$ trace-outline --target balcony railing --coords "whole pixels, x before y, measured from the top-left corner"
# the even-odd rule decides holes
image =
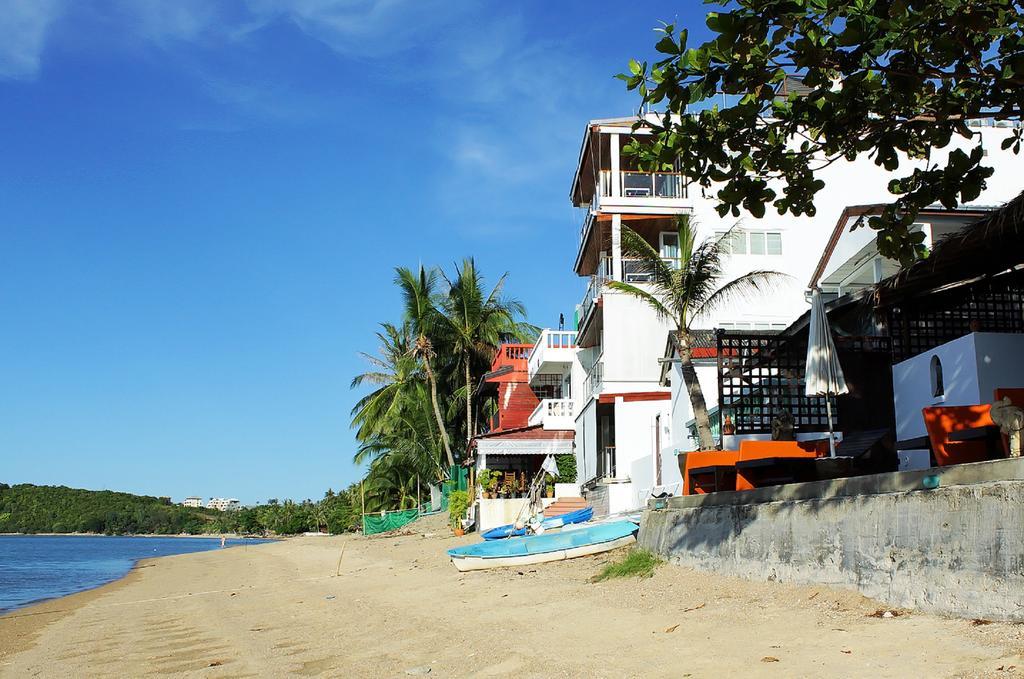
[[[616,447],[612,445],[610,446],[604,446],[601,452],[601,458],[598,462],[599,477],[612,479],[616,478]]]
[[[656,273],[652,269],[645,260],[627,259],[622,259],[623,278],[626,282],[633,283],[649,283],[654,282]],[[679,259],[675,258],[664,258],[662,261],[671,269],[677,269],[680,264]]]
[[[591,397],[596,397],[600,392],[603,386],[603,363],[597,362],[593,367],[585,379],[583,385],[583,391],[586,396]]]
[[[569,362],[573,358],[569,353],[557,354],[547,354],[548,350],[558,351],[564,349],[568,350],[576,348],[577,332],[571,331],[544,329],[530,353],[528,363],[529,374],[531,378],[538,373],[543,363],[547,360],[554,360],[560,362]]]
[[[573,429],[575,412],[573,399],[542,399],[529,418],[529,425],[534,426],[542,423],[546,429]]]
[[[624,171],[619,172],[617,179],[608,169],[600,172],[599,193],[601,197],[612,197],[613,182],[618,184],[618,196],[629,198],[640,198],[644,197],[670,199],[683,199],[687,197],[687,188],[682,173],[665,173],[661,172],[651,173]]]

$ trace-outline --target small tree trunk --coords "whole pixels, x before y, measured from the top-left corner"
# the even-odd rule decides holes
[[[454,466],[455,463],[444,421],[439,408],[436,381],[430,363],[429,358],[424,357],[424,365],[430,387],[432,406],[439,430],[449,467]]]
[[[466,399],[466,422],[467,444],[467,450],[472,440],[473,434],[472,401],[471,376],[470,363],[470,357],[468,352],[465,357],[465,377]]]
[[[687,332],[681,330],[678,334],[679,342],[680,362],[683,380],[687,389],[695,420],[700,450],[714,450],[716,446],[713,436],[710,419],[702,390],[692,358],[691,338]]]

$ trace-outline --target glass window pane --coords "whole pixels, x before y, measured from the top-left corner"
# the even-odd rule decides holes
[[[645,173],[623,172],[623,195],[629,197],[642,197],[651,195],[652,177],[653,176]]]
[[[742,230],[736,230],[733,232],[732,243],[732,248],[731,250],[733,254],[747,254],[747,233]]]
[[[750,238],[749,242],[750,248],[750,254],[755,255],[765,255],[765,234],[760,232],[753,232],[749,234]]]
[[[782,255],[782,240],[781,233],[773,232],[766,233],[767,241],[766,251],[768,255]]]

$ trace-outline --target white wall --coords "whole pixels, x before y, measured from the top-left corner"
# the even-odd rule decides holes
[[[620,396],[614,404],[616,441],[616,472],[618,478],[629,478],[629,484],[613,484],[609,486],[610,511],[614,513],[642,508],[654,485],[655,475],[655,456],[662,453],[656,449],[656,417],[660,415],[663,426],[662,437],[666,436],[664,429],[671,429],[671,404],[670,400],[648,401],[624,401]]]
[[[668,321],[659,318],[655,312],[643,302],[627,294],[606,290],[603,296],[604,331],[603,354],[605,392],[616,393],[622,392],[658,390],[661,371],[661,366],[658,361],[663,355],[671,325]]]
[[[1024,388],[1024,335],[1004,333],[975,333],[975,346],[978,371],[978,385],[981,402],[993,402],[995,388]]]
[[[621,477],[628,475],[634,462],[644,457],[648,458],[648,466],[653,474],[653,463],[651,457],[655,451],[655,418],[659,413],[666,422],[670,419],[670,400],[654,401],[636,401],[626,402],[619,396],[614,405],[617,474]]]
[[[922,408],[935,405],[968,405],[980,403],[981,394],[979,390],[977,366],[975,355],[975,334],[969,334],[894,365],[892,372],[897,441],[926,436]],[[938,357],[942,365],[944,388],[944,396],[934,397],[932,393],[931,365],[933,355]]]
[[[638,503],[635,494],[635,484],[629,483],[614,483],[607,486],[609,505],[609,513],[614,515],[634,511],[640,508],[642,504]]]
[[[590,400],[587,405],[577,416],[575,430],[575,451],[577,463],[577,482],[581,484],[585,483],[596,476],[597,470],[597,437],[596,400]]]
[[[477,499],[478,506],[477,511],[478,522],[477,531],[482,532],[496,527],[514,523],[528,502],[528,498],[490,499]],[[546,507],[554,502],[554,498],[542,498],[542,506]]]

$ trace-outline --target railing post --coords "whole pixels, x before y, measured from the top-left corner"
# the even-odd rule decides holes
[[[611,169],[610,194],[613,198],[621,196],[620,151],[620,135],[616,134],[609,134],[610,146],[610,165]]]

